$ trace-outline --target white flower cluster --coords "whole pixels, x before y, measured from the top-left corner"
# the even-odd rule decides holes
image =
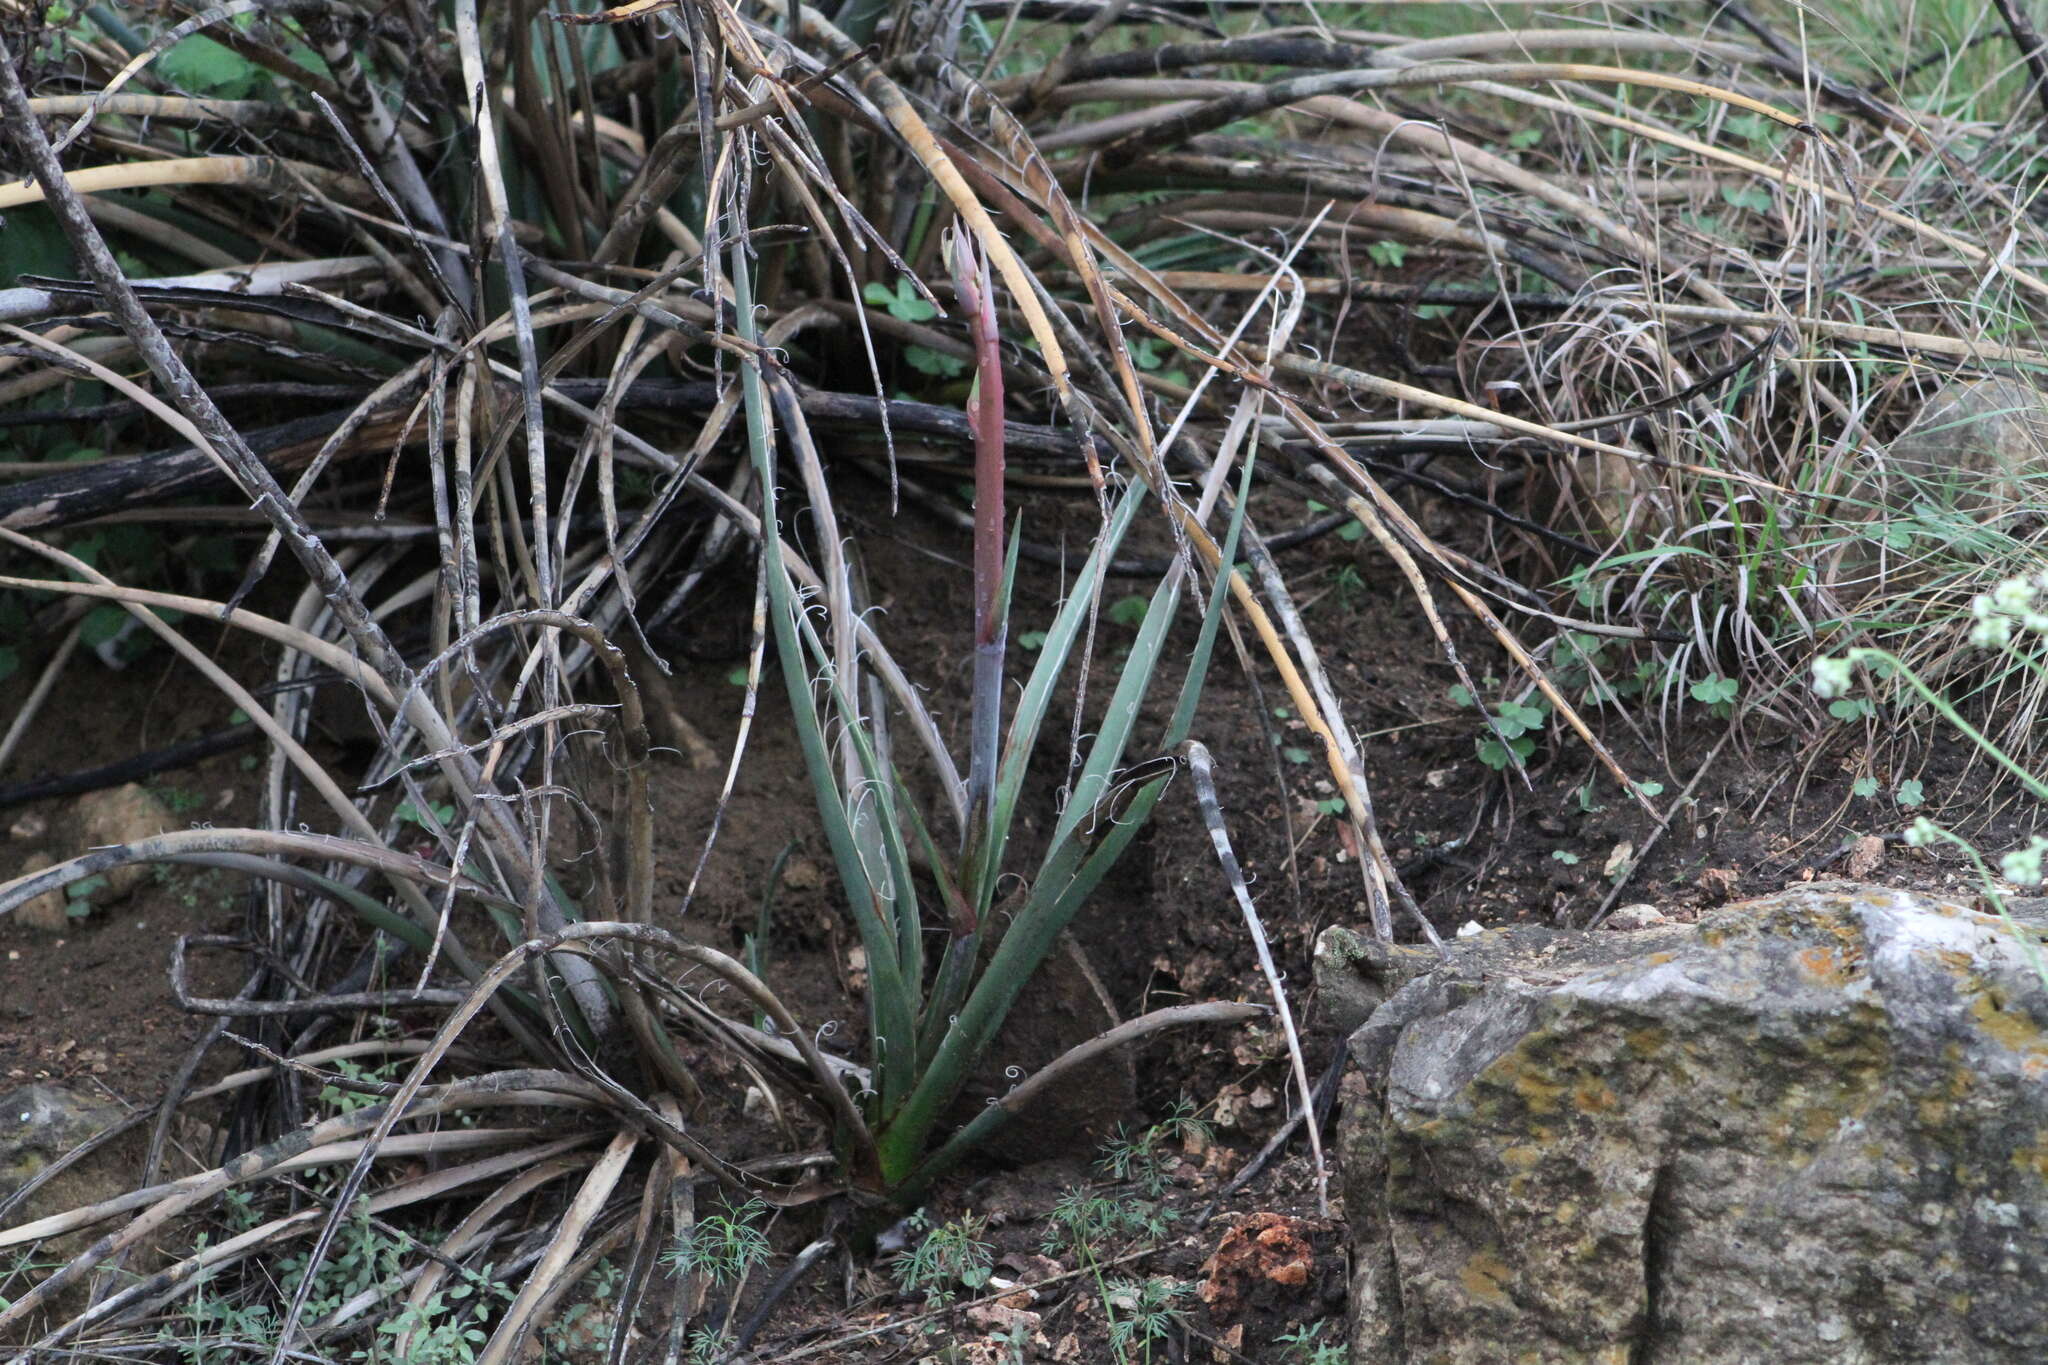
[[[2011,642],[2015,628],[2048,637],[2048,613],[2040,609],[2043,596],[2048,594],[2048,569],[2042,569],[2031,578],[2015,577],[2002,581],[1990,593],[1977,596],[1970,606],[1974,620],[1970,635],[1971,644],[1979,648],[2003,648]]]
[[[1819,656],[1813,660],[1814,686],[1815,694],[1825,700],[1844,696],[1852,689],[1854,678],[1854,667],[1849,658],[1840,656]]]
[[[1904,842],[1911,848],[1925,848],[1931,846],[1943,837],[1945,831],[1925,816],[1916,818],[1904,831]]]
[[[2031,837],[2027,847],[2007,853],[2001,858],[2001,871],[2008,880],[2020,886],[2035,887],[2042,884],[2044,877],[2044,855],[2048,855],[2048,839],[2036,834]]]

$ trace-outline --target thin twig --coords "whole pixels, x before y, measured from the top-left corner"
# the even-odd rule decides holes
[[[2029,92],[2042,104],[2044,111],[2048,111],[2048,46],[2018,0],[1993,0],[2030,73]]]
[[[85,620],[81,617],[65,634],[9,725],[4,737],[0,737],[0,772],[4,770],[20,741],[26,734],[66,668],[81,636]],[[0,808],[37,798],[37,794],[19,795],[22,791],[48,785],[50,778],[38,783],[21,784],[9,789],[0,789]],[[71,787],[70,791],[92,790],[103,782],[81,787]],[[41,793],[50,795],[69,794],[69,791]],[[123,777],[115,781],[133,780]]]
[[[1232,848],[1214,783],[1213,766],[1205,746],[1191,739],[1181,744],[1180,755],[1188,764],[1214,850],[1250,932],[1252,943],[1270,987],[1305,1113],[1314,1109],[1314,1093],[1307,1076],[1299,1037],[1280,974],[1272,958],[1270,946]],[[1308,1132],[1315,1166],[1319,1214],[1329,1216],[1328,1179],[1319,1129],[1311,1124]]]

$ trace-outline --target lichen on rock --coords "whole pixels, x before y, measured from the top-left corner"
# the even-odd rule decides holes
[[[1353,1349],[1357,1365],[1381,1362],[1895,1362],[2048,1360],[2048,1087],[2048,991],[2004,923],[1961,906],[1882,889],[1836,885],[1800,889],[1722,910],[1701,921],[1621,935],[1570,935],[1538,928],[1497,931],[1460,945],[1453,962],[1412,972],[1352,1035],[1341,1146],[1354,1256]]]

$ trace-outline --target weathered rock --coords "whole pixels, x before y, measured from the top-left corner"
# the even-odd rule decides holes
[[[1943,546],[1941,562],[1972,553],[1968,522],[2008,521],[2013,511],[2038,510],[2041,481],[2048,476],[2048,396],[2029,384],[2007,378],[1953,380],[1927,399],[1905,431],[1864,468],[1854,472],[1843,492],[1838,515],[1865,523],[1861,534],[1840,536],[1831,573],[1833,589],[1850,601],[1889,584],[1895,591],[1923,579],[1934,569],[1927,552],[1936,541]]]
[[[1670,924],[1672,919],[1653,906],[1643,902],[1620,906],[1610,913],[1602,926],[1612,932],[1632,932]]]
[[[1428,950],[1390,944],[1341,926],[1330,926],[1319,935],[1313,952],[1320,1027],[1346,1037],[1406,982],[1443,960]]]
[[[59,888],[41,894],[23,903],[11,912],[11,918],[18,924],[45,933],[65,933],[69,927],[68,902],[63,890]],[[46,853],[36,852],[28,855],[19,868],[18,876],[26,877],[54,866],[56,860]]]
[[[2035,1362],[2048,1353],[2048,993],[2020,941],[1995,918],[1908,893],[1823,883],[1714,912],[1697,924],[1578,936],[1537,928],[1488,933],[1396,991],[1353,1036],[1341,1146],[1354,1260],[1352,1349],[1354,1365],[1505,1362]]]
[[[80,798],[71,814],[84,848],[130,843],[166,832],[175,821],[153,794],[139,784],[131,783],[121,787],[97,791]],[[78,897],[98,906],[122,900],[138,887],[149,874],[147,866],[130,864],[106,870],[103,884]]]
[[[1844,860],[1843,872],[1850,880],[1861,880],[1874,872],[1883,864],[1885,856],[1885,845],[1882,837],[1866,835],[1857,839],[1849,849]]]
[[[2021,497],[2027,481],[2048,473],[2048,397],[2028,383],[2000,377],[1952,381],[1926,402],[1905,433],[1891,444],[1886,463],[1890,484],[1885,501],[1891,506],[1908,510],[1919,503],[1979,513],[2009,505]]]
[[[0,1202],[9,1198],[54,1161],[126,1116],[122,1107],[104,1097],[57,1083],[34,1083],[0,1094]],[[138,1132],[123,1138],[47,1180],[4,1220],[4,1226],[16,1227],[53,1214],[97,1203],[125,1192],[140,1161],[139,1151],[144,1135]],[[106,1229],[84,1228],[36,1244],[30,1263],[44,1269],[65,1263]],[[85,1306],[82,1290],[58,1296],[50,1317],[58,1319]],[[7,1291],[17,1296],[27,1285],[19,1280]],[[154,1259],[146,1255],[131,1260],[131,1269]]]
[[[34,1083],[0,1094],[0,1201],[10,1197],[49,1164],[123,1116],[119,1105],[58,1084]]]

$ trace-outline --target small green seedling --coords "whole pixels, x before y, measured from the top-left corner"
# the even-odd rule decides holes
[[[429,827],[425,816],[416,804],[408,800],[400,803],[395,812],[398,819],[424,829]],[[454,818],[455,808],[451,803],[432,803],[428,808],[436,823],[444,827]]]
[[[1274,1345],[1281,1347],[1286,1365],[1344,1365],[1348,1357],[1348,1349],[1340,1340],[1324,1341],[1323,1334],[1330,1325],[1329,1320],[1321,1320],[1274,1337]]]
[[[908,1220],[908,1230],[917,1236],[916,1245],[894,1255],[890,1271],[903,1293],[920,1295],[928,1308],[938,1308],[952,1301],[959,1287],[975,1293],[986,1287],[993,1272],[993,1247],[984,1239],[987,1228],[985,1219],[972,1214],[935,1226],[921,1210]]]
[[[1740,685],[1735,679],[1716,675],[1691,683],[1688,694],[1696,701],[1708,706],[1712,715],[1724,718],[1732,714],[1734,701],[1740,690]]]
[[[1496,704],[1494,717],[1489,722],[1494,734],[1476,740],[1477,753],[1483,763],[1499,772],[1519,763],[1526,763],[1535,751],[1538,732],[1548,723],[1549,705],[1539,699],[1529,702],[1503,701]]]
[[[721,1285],[734,1285],[770,1255],[770,1248],[763,1226],[769,1214],[769,1206],[757,1197],[723,1213],[702,1218],[659,1257],[662,1265],[673,1271],[699,1272]]]
[[[1105,613],[1110,621],[1121,626],[1134,629],[1143,624],[1149,611],[1150,604],[1147,598],[1134,594],[1119,599],[1108,607]]]
[[[1104,1301],[1111,1312],[1109,1343],[1119,1365],[1136,1360],[1150,1362],[1154,1344],[1164,1342],[1173,1328],[1186,1324],[1186,1310],[1180,1303],[1193,1292],[1193,1284],[1156,1275],[1141,1281],[1117,1281],[1109,1283]]]
[[[937,317],[937,308],[918,293],[909,278],[899,277],[893,288],[876,281],[870,281],[863,290],[863,300],[872,306],[883,308],[893,317],[909,323],[922,323]],[[904,360],[918,371],[939,378],[955,378],[966,372],[967,363],[957,357],[919,345],[909,345],[903,351]]]

